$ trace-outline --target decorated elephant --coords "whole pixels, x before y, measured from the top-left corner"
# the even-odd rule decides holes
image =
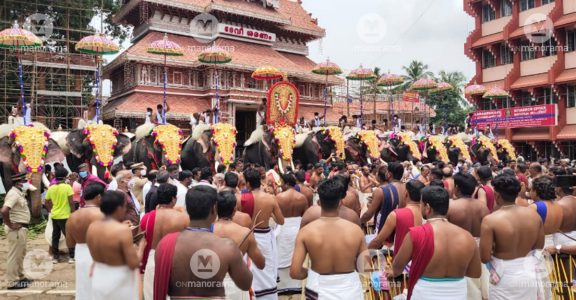
[[[485,164],[490,159],[498,160],[497,152],[496,148],[491,140],[487,137],[481,134],[480,136],[472,139],[470,146],[471,153],[478,163]]]
[[[472,159],[468,148],[469,148],[466,142],[468,140],[468,136],[463,133],[452,135],[447,137],[445,144],[448,150],[448,156],[450,161],[453,165],[457,164],[459,160],[472,161]]]
[[[401,132],[399,133],[393,133],[389,135],[388,140],[388,145],[384,147],[381,151],[381,157],[383,160],[388,162],[393,161],[406,161],[421,160],[421,153],[418,147],[418,145],[414,138],[410,132]]]
[[[437,135],[431,135],[422,139],[420,143],[422,148],[422,152],[426,155],[428,162],[435,162],[440,161],[446,163],[450,162],[449,157],[448,150],[444,144],[444,137]]]
[[[329,126],[329,127],[316,130],[309,133],[305,133],[296,135],[296,142],[294,150],[294,159],[305,165],[318,163],[320,159],[326,159],[330,157],[330,155],[335,154],[337,158],[344,160],[345,158],[345,140],[341,128],[334,126]]]
[[[117,130],[108,125],[94,125],[89,125],[82,129],[75,129],[68,133],[64,132],[60,132],[63,137],[58,136],[58,141],[65,138],[65,145],[62,146],[66,154],[66,162],[71,171],[78,172],[78,167],[83,163],[87,163],[93,167],[92,169],[100,179],[105,179],[107,170],[114,162],[119,160],[131,150],[131,143],[129,134],[119,134]]]
[[[279,151],[278,146],[274,139],[273,132],[268,131],[258,127],[251,135],[249,139],[244,144],[243,159],[245,164],[257,164],[268,169],[272,166],[274,162],[278,157],[278,153]]]
[[[199,124],[194,129],[191,136],[186,140],[184,142],[182,146],[182,164],[181,162],[182,169],[191,170],[195,168],[212,167],[215,159],[215,155],[216,151],[215,147],[211,141],[212,139],[212,130],[209,124]]]
[[[347,161],[357,163],[362,165],[371,164],[376,160],[380,159],[381,155],[381,150],[379,146],[380,142],[376,135],[374,131],[370,130],[360,130],[346,140],[346,146],[345,153]]]
[[[130,150],[123,157],[124,162],[142,162],[149,170],[154,169],[158,169],[162,166],[173,164],[180,164],[181,160],[181,152],[183,141],[181,129],[171,124],[161,125],[156,126],[153,124],[144,124],[136,128],[135,138],[132,142]]]
[[[34,186],[39,189],[30,192],[31,204],[31,214],[34,219],[40,219],[42,209],[41,197],[42,171],[46,163],[60,162],[64,161],[64,154],[59,146],[54,140],[50,139],[50,132],[42,123],[33,123],[33,126],[17,126],[10,124],[6,124],[0,125],[0,163],[2,182],[7,192],[12,186],[11,176],[17,173],[25,172],[29,174],[29,179]]]
[[[512,160],[516,160],[516,152],[514,146],[506,139],[499,139],[496,144],[497,153],[498,159],[506,164],[507,164]]]

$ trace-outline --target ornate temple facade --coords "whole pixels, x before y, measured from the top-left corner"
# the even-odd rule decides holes
[[[341,80],[335,77],[326,78],[311,72],[316,64],[308,58],[308,42],[321,38],[325,35],[325,30],[319,27],[316,19],[303,9],[300,2],[288,0],[128,0],[114,17],[115,22],[134,26],[132,45],[104,68],[104,76],[112,81],[111,96],[103,111],[103,119],[118,128],[134,128],[143,122],[147,107],[153,108],[162,103],[164,59],[161,55],[147,53],[147,47],[153,41],[162,39],[166,34],[168,39],[179,44],[184,50],[184,56],[167,57],[167,100],[170,110],[167,115],[168,122],[180,125],[184,129],[189,128],[191,114],[204,111],[214,106],[217,98],[221,101],[222,119],[237,126],[239,146],[256,126],[256,112],[258,105],[265,96],[271,81],[257,81],[251,78],[251,73],[260,66],[271,65],[287,73],[288,79],[297,86],[301,94],[299,114],[309,120],[315,112],[323,112],[324,102],[323,97],[325,81],[330,85],[340,84]],[[230,63],[215,66],[200,63],[197,58],[199,53],[213,44],[231,53],[232,59]],[[327,116],[329,120],[335,122],[339,116],[329,108]]]

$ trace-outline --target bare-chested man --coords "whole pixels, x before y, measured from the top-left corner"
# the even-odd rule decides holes
[[[411,227],[422,225],[422,217],[420,209],[421,190],[426,186],[420,181],[416,180],[412,180],[406,183],[406,188],[408,196],[408,200],[405,208],[399,208],[390,213],[387,218],[382,229],[374,239],[369,243],[368,248],[373,249],[380,249],[393,233],[395,234],[394,239],[394,249],[400,249],[402,243],[405,236]]]
[[[145,237],[147,242],[147,246],[144,253],[144,258],[141,265],[141,272],[144,268],[144,277],[143,294],[145,300],[152,300],[153,296],[155,261],[155,250],[158,244],[163,237],[170,233],[179,232],[185,229],[189,223],[189,219],[186,213],[180,211],[174,208],[177,201],[178,187],[168,183],[163,183],[158,187],[157,194],[156,208],[144,216],[140,225],[141,230],[145,233]]]
[[[475,238],[477,243],[479,242],[481,222],[484,217],[490,213],[485,203],[473,198],[473,195],[476,190],[477,182],[473,175],[466,173],[457,173],[454,177],[455,188],[454,192],[457,200],[451,200],[447,217],[450,223],[456,225],[469,232]],[[480,279],[467,278],[468,284],[468,299],[479,300],[488,298],[488,275],[487,270],[483,266],[482,271],[482,275]]]
[[[572,185],[568,179],[574,175],[570,174],[567,174],[566,169],[562,168],[555,168],[552,170],[555,176],[556,186],[556,191],[559,197],[558,204],[563,210],[563,218],[562,225],[560,229],[561,232],[570,232],[576,230],[576,199],[573,195]]]
[[[556,194],[554,181],[551,177],[545,176],[538,176],[532,182],[531,199],[535,201],[534,204],[530,205],[529,207],[536,210],[544,225],[544,231],[546,235],[545,246],[553,246],[553,239],[552,234],[559,232],[562,225],[563,217],[563,208],[556,201]]]
[[[379,170],[379,176],[381,181],[389,180],[389,184],[383,185],[380,189],[376,189],[373,193],[373,199],[368,208],[367,212],[363,215],[361,219],[363,223],[367,221],[377,212],[375,221],[376,231],[379,232],[383,226],[386,219],[390,213],[397,208],[402,208],[406,206],[406,191],[405,184],[400,181],[404,174],[404,168],[402,164],[398,162],[392,162],[388,164],[387,170]],[[385,171],[385,175],[381,174]]]
[[[321,164],[317,162],[314,166],[313,171],[312,169],[309,184],[310,186],[314,192],[314,197],[313,201],[316,202],[318,199],[318,195],[316,191],[319,184],[324,178],[324,170]]]
[[[89,226],[86,236],[86,242],[94,262],[92,273],[92,299],[99,300],[122,299],[135,299],[139,297],[138,287],[139,283],[138,269],[144,250],[145,242],[142,238],[137,250],[134,246],[132,232],[129,226],[119,222],[124,221],[127,207],[124,193],[117,191],[105,191],[102,197],[100,209],[105,216],[104,220],[94,222]]]
[[[242,194],[242,211],[249,214],[256,226],[254,232],[259,248],[266,259],[266,265],[263,270],[259,270],[255,266],[251,266],[251,270],[254,275],[254,280],[252,283],[252,288],[257,298],[262,299],[277,299],[277,286],[278,256],[275,237],[269,226],[269,221],[272,216],[277,225],[284,225],[284,218],[277,200],[274,195],[268,194],[261,190],[261,182],[262,178],[260,172],[254,168],[247,168],[243,174],[249,191]]]
[[[305,196],[294,189],[296,182],[294,174],[289,172],[282,175],[282,192],[276,196],[278,201],[279,206],[285,219],[284,225],[278,227],[276,231],[276,239],[278,247],[278,293],[280,296],[285,295],[291,295],[301,293],[301,281],[290,279],[289,270],[294,249],[295,240],[299,230],[302,218],[308,207],[308,202]]]
[[[370,175],[370,170],[367,166],[363,166],[361,170],[362,171],[362,175],[360,178],[359,182],[360,192],[365,193],[371,193],[373,187],[377,187],[378,186],[378,182],[373,179]]]
[[[452,167],[448,166],[444,166],[442,169],[443,178],[443,182],[444,182],[449,193],[451,199],[455,198],[454,197],[454,188],[455,184],[453,176],[453,171]]]
[[[489,166],[480,166],[476,171],[476,177],[480,183],[479,187],[477,191],[477,199],[481,200],[488,208],[491,213],[495,210],[494,190],[491,184],[492,176],[492,172]]]
[[[516,205],[515,202],[521,189],[521,183],[516,177],[502,174],[495,177],[492,183],[496,192],[495,199],[500,209],[482,219],[480,249],[482,263],[489,263],[492,275],[489,291],[489,299],[500,300],[519,300],[536,299],[537,293],[535,259],[531,250],[540,249],[544,246],[544,228],[538,214],[532,209]]]
[[[362,207],[359,199],[357,190],[350,185],[350,176],[347,174],[340,174],[333,177],[341,181],[347,189],[343,199],[342,200],[342,204],[347,207],[351,209],[360,217]]]
[[[451,204],[448,193],[444,188],[436,186],[429,186],[422,190],[421,212],[427,222],[423,225],[411,228],[404,240],[394,259],[392,276],[397,276],[401,274],[408,263],[412,261],[409,274],[408,289],[408,299],[420,300],[467,299],[467,284],[464,276],[478,278],[481,274],[481,268],[479,250],[471,234],[465,230],[447,221],[446,215]]]
[[[316,292],[319,299],[363,299],[362,285],[359,276],[356,272],[356,260],[366,248],[363,231],[358,227],[339,217],[338,209],[345,188],[339,180],[329,179],[324,181],[319,185],[318,190],[322,212],[320,218],[302,228],[298,234],[290,271],[290,276],[295,279],[304,279],[308,277],[308,281],[315,281],[316,284],[307,285],[309,289]],[[302,266],[308,253],[310,257],[311,265],[310,271]]]
[[[85,200],[85,205],[81,208],[73,212],[66,223],[66,241],[68,248],[75,248],[75,262],[76,296],[79,299],[89,299],[92,294],[92,289],[91,280],[89,275],[91,266],[93,261],[86,243],[86,234],[90,225],[94,222],[104,220],[104,215],[99,208],[100,207],[101,197],[105,190],[105,186],[99,183],[95,182],[86,186],[83,191],[83,195]]]
[[[383,188],[387,185],[388,181],[389,175],[387,167],[383,166],[378,169],[377,177],[381,184],[378,188],[374,189],[372,196],[372,200],[368,203],[367,210],[362,214],[361,219],[361,223],[364,224],[373,218],[375,224],[381,220],[382,216],[380,215],[381,207],[384,197]]]
[[[265,268],[265,259],[259,249],[255,238],[250,228],[246,228],[234,222],[233,217],[236,213],[236,198],[233,192],[227,191],[218,193],[217,207],[218,219],[214,226],[214,234],[220,237],[232,239],[244,255],[246,253],[259,270]],[[238,289],[234,284],[228,274],[224,279],[224,284],[226,291],[226,299],[249,300],[249,292]]]
[[[251,217],[247,214],[241,211],[241,194],[238,188],[239,177],[236,173],[232,172],[227,172],[224,176],[224,183],[225,185],[222,191],[227,191],[232,192],[235,196],[237,200],[236,212],[233,214],[232,221],[244,227],[248,228],[252,228],[252,221]]]
[[[217,196],[217,191],[213,187],[198,185],[189,190],[186,195],[186,209],[190,219],[189,226],[181,232],[168,234],[161,240],[156,249],[155,261],[154,300],[164,300],[168,294],[172,298],[184,298],[221,299],[225,298],[224,278],[228,273],[236,286],[243,291],[249,290],[252,282],[252,275],[243,260],[242,253],[236,243],[231,239],[219,237],[213,233],[214,224],[217,214],[216,210]]]
[[[308,204],[309,207],[313,205],[314,192],[313,191],[305,182],[305,171],[301,170],[295,173],[295,176],[298,188],[300,192],[301,193],[307,198]]]

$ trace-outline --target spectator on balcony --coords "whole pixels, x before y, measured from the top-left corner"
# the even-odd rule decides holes
[[[314,115],[314,117],[311,122],[313,128],[317,128],[323,125],[322,121],[324,118],[324,122],[325,124],[325,114],[321,116],[320,116],[318,112],[315,112]]]
[[[146,109],[145,124],[149,124],[152,123],[151,119],[152,117],[153,109],[150,107],[149,107]]]

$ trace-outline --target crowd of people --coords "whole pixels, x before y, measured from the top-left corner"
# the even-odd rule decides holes
[[[282,174],[276,164],[270,170],[238,160],[228,166],[183,170],[177,165],[164,166],[157,170],[149,170],[141,163],[117,163],[111,169],[111,178],[105,182],[90,172],[88,165],[81,165],[78,175],[57,164],[45,171],[44,207],[49,212],[52,230],[51,251],[54,263],[61,263],[65,257],[76,266],[76,299],[158,299],[175,298],[234,299],[296,299],[360,299],[373,295],[394,294],[391,287],[398,283],[411,299],[552,299],[572,299],[572,277],[575,268],[572,254],[576,254],[576,203],[573,194],[575,168],[567,160],[534,162],[514,161],[505,164],[490,160],[488,164],[448,163],[377,162],[362,166],[335,159],[307,166],[297,163]],[[24,173],[12,176],[14,185],[7,193],[1,212],[7,232],[8,250],[6,273],[10,289],[27,288],[31,282],[23,273],[27,228],[31,218],[25,194],[32,189]],[[394,259],[373,262],[374,253]],[[64,251],[59,243],[63,234],[67,245]],[[554,267],[549,269],[551,254]],[[369,271],[365,265],[374,265]]]

